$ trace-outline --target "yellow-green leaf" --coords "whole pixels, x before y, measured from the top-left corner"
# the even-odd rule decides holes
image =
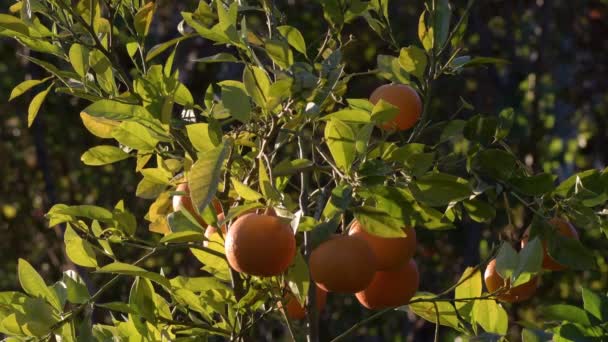
[[[48,77],[41,80],[27,80],[20,83],[20,84],[13,88],[10,95],[9,100],[10,101],[19,96],[20,96],[31,89],[37,85],[41,84],[48,80],[52,78],[53,77]]]
[[[28,110],[28,127],[32,127],[31,126],[39,111],[41,106],[54,84],[53,82],[47,89],[42,92],[39,93],[34,97],[30,103]]]
[[[94,250],[90,243],[83,239],[73,230],[68,223],[64,236],[64,241],[66,248],[66,254],[75,264],[86,267],[91,267],[96,268],[98,266]]]

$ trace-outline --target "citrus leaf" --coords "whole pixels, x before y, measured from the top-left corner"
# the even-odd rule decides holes
[[[52,83],[47,89],[37,94],[32,100],[28,108],[28,127],[31,127],[39,111],[42,104],[46,98],[51,89],[54,85],[54,83]]]
[[[56,310],[61,311],[61,305],[59,299],[55,293],[47,287],[43,279],[37,271],[24,259],[18,259],[18,275],[19,281],[25,293],[29,294],[30,296],[44,299],[56,309]]]
[[[283,37],[285,37],[287,41],[292,47],[306,56],[307,54],[306,45],[303,36],[297,28],[290,26],[285,25],[283,26],[278,26],[277,29]]]
[[[103,145],[99,145],[101,146],[96,146],[86,151],[81,157],[81,161],[86,165],[96,166],[109,164],[123,160],[129,158],[129,154],[125,152],[121,149],[115,146]]]
[[[98,267],[94,249],[89,242],[84,240],[73,230],[68,223],[64,236],[64,241],[67,255],[75,264],[86,267],[91,267],[95,268]]]
[[[261,194],[254,190],[249,187],[243,183],[239,181],[232,177],[231,181],[234,188],[238,195],[246,200],[251,201],[256,201],[262,198],[262,194]]]
[[[97,270],[95,273],[110,273],[126,275],[137,277],[137,276],[148,279],[155,282],[160,285],[161,285],[167,289],[170,289],[170,285],[168,280],[160,274],[148,271],[140,267],[133,265],[119,262],[115,262],[104,266]]]
[[[10,95],[9,100],[10,101],[19,96],[20,96],[31,89],[32,88],[47,81],[53,77],[48,77],[41,80],[27,80],[22,82],[13,88]]]
[[[338,168],[339,168],[345,171],[349,171],[356,156],[356,141],[354,132],[350,126],[339,120],[334,118],[327,123],[325,129],[325,138],[331,154]]]
[[[504,335],[507,333],[508,323],[508,316],[505,310],[493,300],[476,300],[474,306],[474,321],[480,325],[486,332]]]
[[[193,204],[201,211],[210,204],[213,197],[217,191],[218,185],[220,181],[222,167],[225,160],[228,156],[229,151],[232,149],[232,141],[226,140],[218,146],[201,156],[192,166],[189,176],[188,185],[190,190],[190,194]]]

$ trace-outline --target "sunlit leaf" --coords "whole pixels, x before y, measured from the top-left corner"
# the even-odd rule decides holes
[[[93,166],[110,164],[116,162],[129,158],[129,154],[125,152],[121,149],[115,146],[105,145],[100,145],[92,148],[88,150],[81,156],[81,160],[85,165],[89,165]]]
[[[39,111],[41,106],[45,100],[48,94],[54,85],[55,84],[51,84],[47,89],[37,94],[32,100],[28,108],[28,116],[27,120],[28,124],[28,127],[31,127]]]

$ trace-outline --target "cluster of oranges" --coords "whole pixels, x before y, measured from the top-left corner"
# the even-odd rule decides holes
[[[386,238],[370,234],[364,229],[359,221],[355,220],[351,225],[348,235],[336,235],[320,245],[311,253],[309,264],[312,278],[319,288],[328,292],[347,293],[354,293],[358,301],[368,309],[380,309],[399,306],[407,304],[416,292],[419,285],[419,275],[416,263],[412,258],[417,245],[415,230],[411,228],[404,228],[405,237],[393,238]]]
[[[497,299],[504,302],[520,302],[528,299],[532,297],[536,291],[539,281],[539,277],[534,277],[525,283],[514,287],[510,287],[508,278],[506,282],[498,273],[496,269],[496,259],[492,259],[489,263],[486,268],[484,275],[485,284],[490,293],[497,293]],[[555,228],[557,233],[567,238],[580,239],[576,230],[568,221],[558,217],[555,217],[549,220],[549,224]],[[542,242],[543,252],[542,268],[546,270],[557,271],[566,269],[566,266],[560,264],[551,257],[547,252],[546,240]],[[529,237],[529,228],[524,234],[521,244],[522,249],[528,243]]]
[[[419,280],[417,265],[412,258],[417,245],[415,230],[411,228],[404,228],[405,237],[395,238],[385,238],[373,235],[365,231],[356,219],[351,225],[348,235],[335,235],[315,248],[310,255],[309,264],[311,274],[316,286],[316,301],[319,312],[325,305],[327,292],[346,293],[353,293],[362,305],[370,309],[379,309],[407,304],[418,288]],[[235,271],[255,276],[268,277],[283,274],[293,262],[296,254],[296,241],[291,226],[277,216],[270,208],[263,213],[255,212],[246,213],[235,220],[227,231],[225,226],[221,226],[225,239],[225,250],[228,263]],[[208,239],[218,231],[217,227],[208,226],[196,212],[189,197],[176,195],[174,199],[174,210],[186,209],[206,228],[205,235]],[[291,293],[285,297],[286,313],[293,319],[300,319],[306,317],[306,311]],[[180,184],[176,191],[188,192],[187,184]],[[216,203],[216,209],[219,213],[218,219],[223,219],[220,205]]]

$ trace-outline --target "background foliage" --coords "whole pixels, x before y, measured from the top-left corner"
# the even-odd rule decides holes
[[[461,76],[442,79],[435,88],[439,95],[430,110],[438,115],[456,112],[464,99],[476,108],[463,110],[458,117],[465,119],[480,113],[495,113],[506,107],[514,108],[516,122],[507,141],[518,156],[536,172],[557,172],[562,180],[582,169],[606,167],[607,158],[608,96],[607,90],[608,31],[606,1],[542,1],[481,1],[472,8],[466,40],[471,55],[492,56],[509,60],[509,64],[466,71]],[[15,290],[19,288],[16,274],[17,258],[28,259],[45,279],[57,279],[67,265],[58,229],[48,229],[43,215],[55,203],[88,203],[113,208],[121,193],[125,193],[126,206],[143,218],[149,203],[133,196],[139,179],[133,173],[134,161],[123,161],[133,165],[86,167],[80,163],[80,154],[101,142],[84,130],[77,111],[85,105],[67,96],[50,96],[31,130],[27,128],[27,109],[31,94],[8,104],[8,95],[14,85],[28,78],[38,79],[43,72],[19,55],[37,55],[12,41],[4,39],[0,42],[0,95],[0,133],[2,140],[0,147],[0,230],[1,234],[0,290]],[[531,219],[531,213],[514,201],[511,206],[519,215],[514,216],[515,228],[507,227],[507,218],[501,211],[491,225],[470,222],[443,234],[419,233],[420,247],[417,259],[421,269],[421,283],[426,291],[440,292],[459,278],[465,266],[477,265],[497,243],[497,237],[518,236]],[[580,284],[587,284],[591,289],[604,292],[608,286],[607,243],[599,231],[583,234],[583,244],[599,252],[596,271],[555,273],[544,277],[539,291],[544,296],[516,306],[513,314],[528,321],[540,319],[543,302],[580,304]],[[228,79],[239,79],[242,71],[237,65],[194,63],[195,59],[212,55],[225,49],[198,39],[183,42],[174,62],[181,67],[180,80],[197,96],[201,96],[209,84]],[[377,53],[388,53],[388,46],[364,25],[356,22],[345,27],[356,39],[346,48],[345,59],[349,60],[349,72],[364,72],[375,67]],[[404,313],[370,323],[356,333],[367,338],[400,336],[404,339],[429,340],[435,326]],[[326,30],[321,8],[315,1],[293,1],[278,3],[292,25],[300,29],[308,42],[318,40]],[[322,336],[333,336],[370,314],[349,298],[331,294],[330,303],[321,320]],[[417,23],[422,3],[393,1],[390,10],[397,41],[404,45],[417,40]],[[196,7],[196,3],[159,1],[150,41],[163,41],[178,35],[174,28],[181,19],[178,12]],[[148,268],[169,260],[176,267],[167,274],[195,274],[198,264],[182,262],[183,254],[161,255],[146,261]],[[374,76],[363,76],[352,82],[345,98],[367,97],[371,90],[384,82]],[[270,340],[284,334],[282,327],[266,324],[259,327],[259,335]],[[115,289],[127,298],[130,287]],[[0,0],[0,8],[5,9],[12,3]],[[457,8],[464,8],[464,1],[453,1]],[[90,281],[94,288],[97,280],[94,274]],[[147,234],[145,226],[140,224],[141,234]],[[450,331],[446,330],[443,338],[449,339]]]

